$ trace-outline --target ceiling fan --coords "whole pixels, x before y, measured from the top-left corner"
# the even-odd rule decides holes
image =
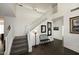
[[[20,3],[19,5],[18,3],[18,6],[30,9],[38,13],[42,14],[45,13],[38,8],[35,8],[30,6],[26,6]]]

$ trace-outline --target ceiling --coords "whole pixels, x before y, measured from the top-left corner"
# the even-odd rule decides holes
[[[53,8],[56,4],[57,3],[22,3],[18,4],[19,6],[27,8],[35,11],[39,13],[44,13],[48,11],[48,10]]]
[[[14,7],[13,9],[14,4],[12,3],[0,3],[0,16],[9,16],[14,17],[15,15],[13,11]]]
[[[37,20],[44,17],[44,15],[48,15],[47,14],[53,11],[53,7],[57,4],[55,3],[20,3],[16,4],[16,17],[19,22],[20,19],[20,22],[22,18],[22,23],[24,19],[24,22],[27,21],[27,23],[37,22],[35,21]],[[29,19],[29,20],[28,21],[28,19]],[[30,22],[30,20],[31,20],[31,21]]]
[[[57,3],[19,3],[15,4],[17,5],[24,8],[25,8],[34,12],[38,14],[42,14],[47,12],[49,10],[53,8],[56,4]],[[13,10],[14,8],[13,9],[14,5],[13,7],[14,4],[7,4],[9,3],[5,4],[7,3],[4,3],[0,4],[0,16],[14,16]],[[21,5],[22,5],[23,6],[21,6]],[[12,9],[12,10],[11,11],[11,9]]]

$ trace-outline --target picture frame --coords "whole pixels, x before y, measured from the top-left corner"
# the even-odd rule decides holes
[[[76,17],[71,17],[70,20],[70,33],[79,34],[79,16],[74,16]]]
[[[47,22],[47,35],[50,36],[52,35],[52,22]]]
[[[59,30],[59,27],[53,27],[53,30]]]
[[[52,24],[51,22],[47,22],[47,27],[48,29],[51,28]]]
[[[46,25],[41,25],[41,33],[46,33]]]
[[[50,29],[48,29],[47,34],[49,36],[53,35],[52,34],[52,30]]]

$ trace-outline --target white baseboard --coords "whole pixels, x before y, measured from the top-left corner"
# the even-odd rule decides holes
[[[78,53],[79,53],[79,49],[74,46],[66,45],[63,46],[65,47]]]

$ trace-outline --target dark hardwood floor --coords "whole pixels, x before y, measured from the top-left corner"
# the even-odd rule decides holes
[[[39,46],[33,47],[33,49],[32,53],[28,54],[31,55],[79,55],[79,53],[77,53],[71,50],[64,47],[63,45],[63,41],[61,40],[55,40],[53,41],[48,43],[37,45]]]
[[[30,53],[23,53],[20,55],[79,55],[79,53],[73,51],[69,49],[64,47],[63,45],[63,41],[62,40],[54,39],[54,41],[48,43],[37,45],[39,46],[33,46],[32,48],[32,52]]]

